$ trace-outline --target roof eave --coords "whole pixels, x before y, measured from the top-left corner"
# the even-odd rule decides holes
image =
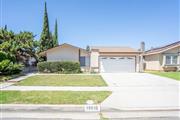
[[[176,44],[178,45],[172,46],[163,50],[156,51],[152,52],[154,51],[151,52],[151,51],[144,54],[142,55],[146,56],[150,55],[159,54],[174,48],[179,47],[180,47],[180,44]]]

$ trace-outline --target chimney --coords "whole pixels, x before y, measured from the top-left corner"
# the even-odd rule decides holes
[[[141,42],[141,48],[140,48],[142,52],[145,52],[145,42]]]

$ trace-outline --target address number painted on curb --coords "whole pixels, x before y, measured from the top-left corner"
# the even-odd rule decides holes
[[[100,112],[100,105],[92,104],[94,105],[85,105],[84,109],[86,113],[87,112]]]

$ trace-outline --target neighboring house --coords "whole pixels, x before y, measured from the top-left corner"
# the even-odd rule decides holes
[[[180,71],[180,41],[161,47],[157,48],[154,48],[145,52],[143,56],[144,56],[145,68],[145,70],[155,70],[162,71],[169,68],[178,68]]]
[[[121,72],[142,72],[144,67],[146,71],[147,70],[163,70],[164,66],[168,67],[171,66],[179,67],[180,63],[180,43],[178,40],[178,42],[162,47],[149,50],[145,52],[144,51],[145,46],[143,42],[141,44],[141,48],[142,49],[138,50],[128,47],[111,47],[107,46],[107,47],[94,46],[90,47],[90,51],[89,52],[84,49],[65,43],[56,47],[52,48],[40,53],[40,55],[42,55],[46,56],[48,62],[49,61],[69,61],[80,62],[80,63],[82,70],[88,70],[96,72],[106,73],[106,72],[110,73]]]

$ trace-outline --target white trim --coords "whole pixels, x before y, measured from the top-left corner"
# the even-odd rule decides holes
[[[142,54],[145,56],[156,54],[162,53],[171,49],[173,49],[180,46],[180,44],[177,44],[177,45],[164,49],[165,50],[155,51],[154,52],[152,51],[153,52],[149,51],[149,53]]]
[[[163,56],[163,59],[166,59],[162,61],[164,61],[163,65],[165,66],[168,65],[178,65],[179,64],[178,55],[172,54],[167,54]],[[173,64],[173,57],[176,56],[177,58],[177,63],[175,64]],[[168,55],[170,58],[170,64],[165,63],[167,62],[167,61],[166,57],[167,58]]]

